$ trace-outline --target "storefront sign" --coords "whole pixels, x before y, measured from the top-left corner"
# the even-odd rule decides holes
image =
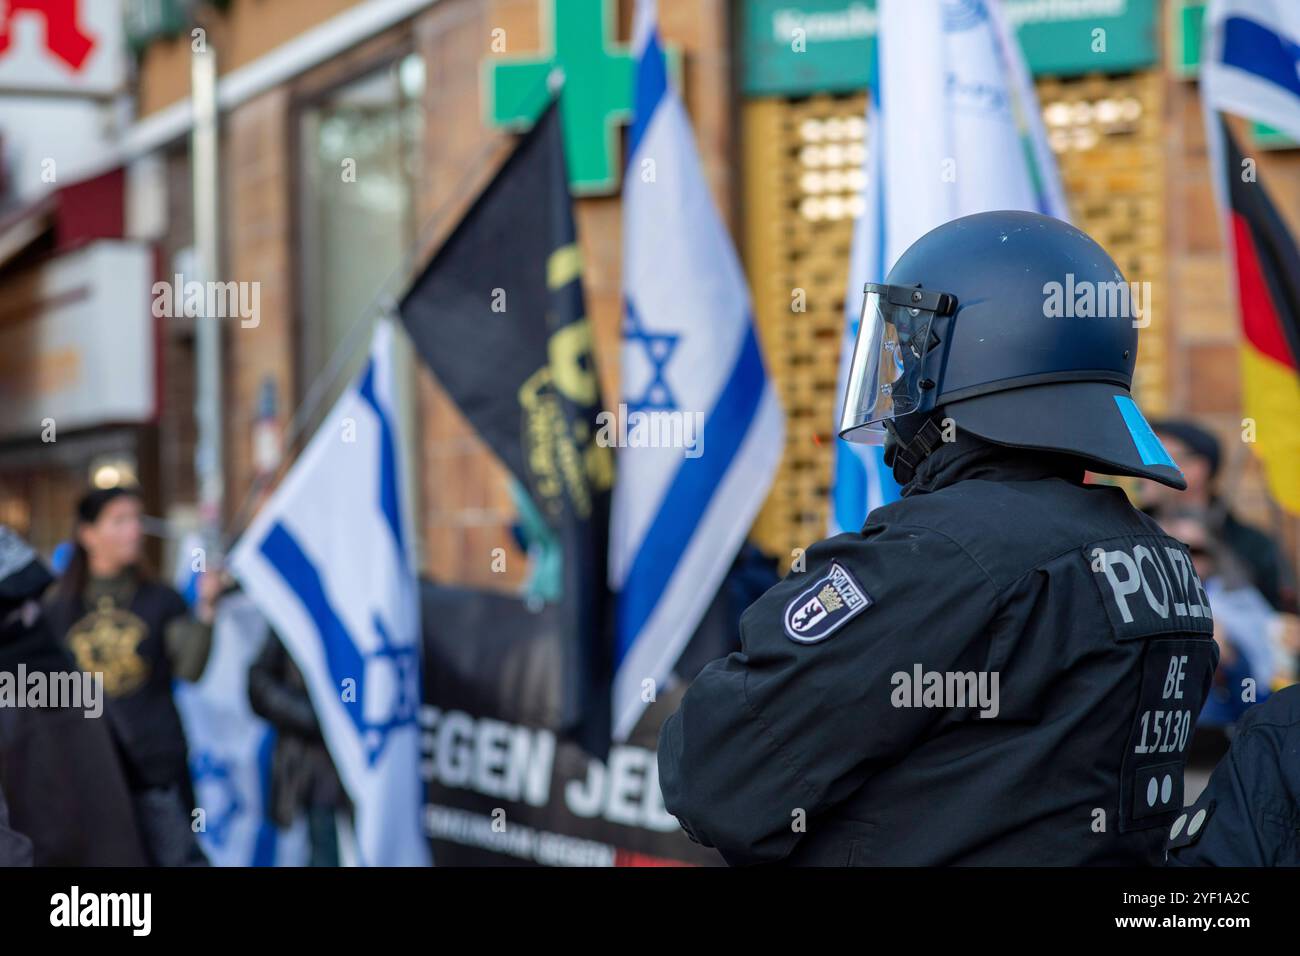
[[[744,92],[749,95],[805,95],[810,93],[861,90],[867,85],[878,22],[876,0],[752,0],[743,7],[741,34]],[[1124,72],[1148,67],[1157,62],[1157,0],[1004,0],[1003,7],[1009,23],[1017,30],[1029,67],[1034,73],[1067,76],[1093,72]],[[979,5],[983,0],[949,0],[944,9]]]
[[[156,374],[153,319],[150,302],[154,258],[147,246],[134,242],[100,241],[59,257],[38,268],[6,278],[0,303],[0,405],[6,412],[0,419],[0,438],[58,438],[63,432],[108,423],[137,423],[152,420],[156,405]]]
[[[123,90],[126,74],[125,43],[121,0],[8,0],[0,3],[0,92],[33,92],[100,96],[112,94]]]

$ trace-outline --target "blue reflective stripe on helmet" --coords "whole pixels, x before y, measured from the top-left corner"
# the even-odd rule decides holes
[[[1114,398],[1143,463],[1147,465],[1166,465],[1170,467],[1179,468],[1175,462],[1164,447],[1132,399],[1125,395],[1116,395]]]

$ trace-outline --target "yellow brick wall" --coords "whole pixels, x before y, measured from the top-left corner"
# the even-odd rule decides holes
[[[1073,222],[1099,242],[1111,254],[1129,282],[1150,283],[1149,325],[1140,331],[1134,386],[1135,397],[1149,415],[1161,415],[1168,409],[1168,345],[1173,320],[1166,282],[1164,154],[1165,133],[1164,80],[1159,71],[1114,77],[1092,76],[1077,80],[1040,82],[1037,89]]]
[[[788,566],[794,548],[805,548],[826,534],[834,436],[833,420],[853,217],[843,205],[861,190],[844,179],[860,173],[865,94],[847,96],[817,96],[795,101],[773,98],[751,100],[744,105],[742,115],[745,226],[743,250],[752,290],[755,314],[768,365],[786,413],[786,449],[774,486],[756,523],[754,541]]]

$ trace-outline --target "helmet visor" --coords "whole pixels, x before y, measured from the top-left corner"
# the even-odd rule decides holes
[[[926,353],[938,342],[931,329],[935,316],[952,312],[955,302],[952,296],[916,288],[868,283],[852,358],[839,430],[840,437],[856,443],[881,444],[885,436],[884,422],[918,410],[923,398],[923,369]]]

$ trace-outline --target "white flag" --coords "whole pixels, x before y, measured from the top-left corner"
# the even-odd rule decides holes
[[[245,594],[238,592],[223,597],[216,605],[211,650],[201,678],[195,683],[177,682],[175,697],[188,744],[190,769],[197,802],[204,812],[203,827],[196,835],[205,854],[214,866],[304,866],[309,858],[306,822],[300,818],[287,831],[279,829],[269,816],[272,756],[277,735],[271,725],[253,712],[249,701],[248,672],[268,636],[267,622]]]
[[[997,0],[880,0],[876,53],[867,116],[866,200],[864,215],[855,226],[845,305],[845,335],[841,356],[840,389],[841,400],[857,330],[865,282],[883,282],[890,267],[913,242],[932,229],[955,218],[986,211],[1006,209],[1034,211],[1068,221],[1068,212],[1054,158],[1047,143],[1035,90],[1017,40],[1009,29]],[[880,459],[880,448],[837,441],[830,524],[832,532],[859,530],[869,509],[896,497],[896,490]]]
[[[260,511],[232,554],[231,569],[271,624],[303,674],[331,756],[354,806],[357,850],[363,865],[424,865],[430,860],[420,823],[422,788],[419,772],[419,613],[416,580],[409,554],[401,484],[402,469],[392,400],[391,325],[382,320],[375,331],[368,364],[340,399],[268,503]]]
[[[784,418],[759,348],[746,280],[727,231],[717,213],[701,169],[688,116],[668,79],[652,0],[638,0],[633,42],[637,62],[629,165],[624,188],[624,321],[622,359],[622,398],[632,434],[654,432],[656,422],[694,440],[692,448],[633,441],[620,450],[611,517],[610,580],[618,595],[616,667],[613,706],[614,737],[625,740],[644,710],[646,681],[663,684],[723,581],[767,493],[784,449]]]

